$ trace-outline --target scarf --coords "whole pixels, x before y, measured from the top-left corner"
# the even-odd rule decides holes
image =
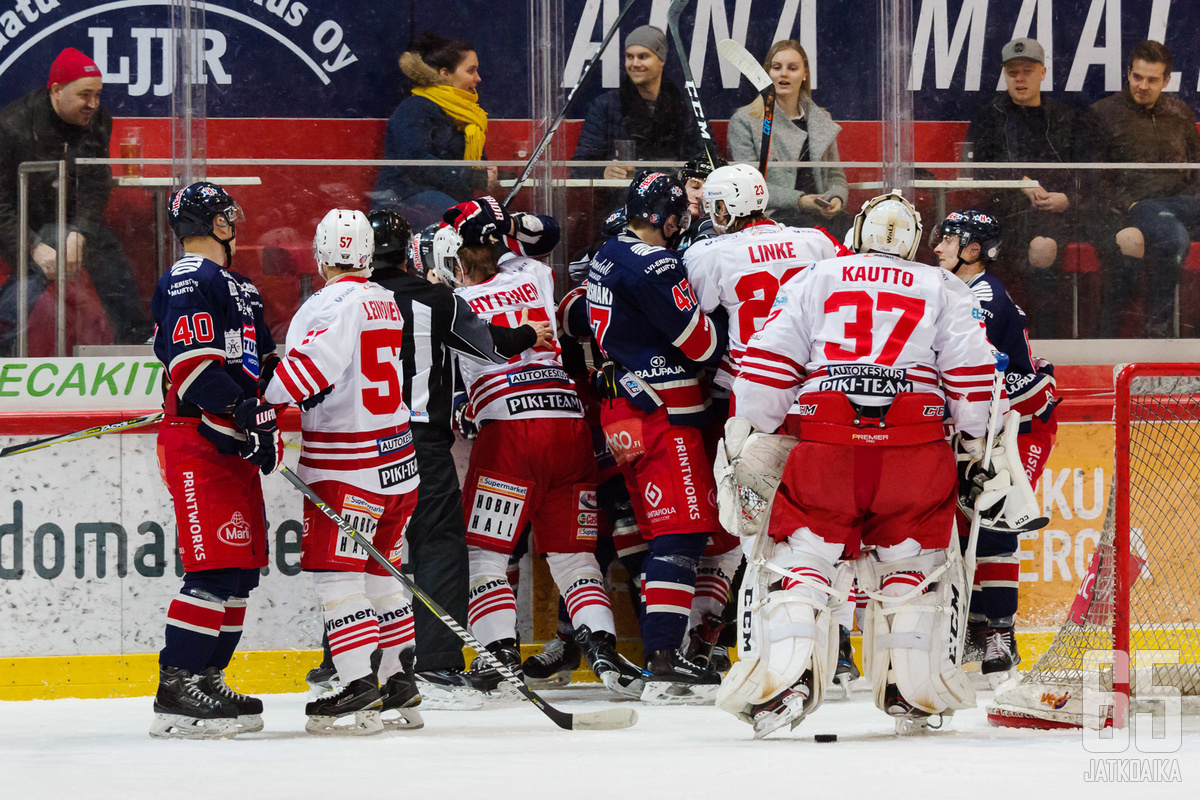
[[[478,95],[446,85],[413,87],[412,94],[431,100],[456,122],[465,135],[466,143],[463,158],[469,161],[482,160],[487,128],[487,114],[478,104]]]

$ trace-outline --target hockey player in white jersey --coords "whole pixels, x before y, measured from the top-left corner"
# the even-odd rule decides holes
[[[458,354],[458,364],[469,398],[469,415],[479,428],[464,483],[463,500],[470,565],[468,621],[476,637],[519,675],[522,661],[516,641],[516,599],[506,575],[507,562],[527,524],[532,525],[532,544],[545,559],[568,609],[581,648],[591,670],[612,690],[637,696],[641,693],[640,672],[618,657],[612,609],[594,553],[597,539],[596,467],[590,431],[572,381],[562,365],[556,331],[549,343],[532,347],[500,364]],[[444,227],[434,236],[434,268],[441,280],[453,286],[479,317],[494,325],[515,327],[525,320],[555,324],[554,274],[541,262],[509,252],[491,236],[464,240],[453,227]]]
[[[913,262],[921,231],[919,214],[897,192],[870,200],[855,220],[853,242],[860,255],[821,261],[782,287],[766,325],[748,343],[734,387],[735,416],[727,423],[723,458],[734,477],[734,494],[722,483],[723,518],[730,505],[752,520],[755,508],[738,500],[770,498],[774,476],[780,476],[767,525],[760,525],[755,551],[763,555],[762,571],[782,580],[775,592],[752,586],[741,656],[721,687],[717,705],[753,725],[756,737],[797,722],[820,705],[837,653],[831,613],[849,593],[851,574],[835,567],[839,559],[856,559],[857,580],[870,599],[864,629],[865,666],[879,708],[900,719],[896,726],[975,705],[974,690],[959,666],[966,607],[965,570],[951,539],[957,488],[954,451],[945,441],[942,419],[947,407],[959,437],[967,480],[993,478],[1001,466],[1013,482],[1024,477],[1013,453],[994,449],[991,472],[979,476],[995,368],[977,304],[965,286],[942,270]],[[797,398],[800,405],[799,443],[772,436]],[[992,492],[987,500],[1014,512],[1007,494]],[[771,472],[762,465],[785,463]]]
[[[404,324],[392,293],[369,280],[374,236],[364,213],[333,208],[317,226],[313,250],[326,286],[307,299],[290,323],[283,357],[263,397],[272,404],[298,403],[302,410],[302,448],[297,473],[334,509],[370,540],[398,568],[404,532],[416,503],[418,475],[408,409],[402,396],[400,349]],[[314,586],[324,608],[325,627],[339,680],[338,689],[307,704],[308,732],[370,734],[384,730],[383,712],[397,710],[399,717],[387,721],[397,727],[422,727],[411,657],[414,640],[411,598],[402,585],[305,499],[301,568],[312,573]],[[371,667],[371,657],[377,648],[382,654],[377,676]],[[354,715],[353,724],[337,724],[340,718]]]

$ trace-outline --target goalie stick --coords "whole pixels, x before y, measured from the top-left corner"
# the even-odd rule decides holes
[[[503,203],[506,208],[518,192],[532,170],[535,162],[546,148],[562,122],[573,100],[583,84],[600,61],[601,56],[618,30],[622,21],[637,0],[627,0],[594,54],[585,64],[558,114],[533,151]]]
[[[711,168],[715,168],[720,155],[719,150],[711,131],[711,126],[702,107],[689,62],[686,56],[679,30],[679,20],[684,8],[689,4],[690,0],[673,0],[668,10],[667,17],[668,27],[681,65],[685,86]]]
[[[767,72],[754,58],[744,46],[732,39],[725,39],[717,42],[717,50],[720,57],[733,66],[750,82],[761,95],[763,102],[763,122],[758,171],[765,176],[769,154],[775,102],[774,84]]]
[[[497,670],[505,682],[514,688],[561,728],[572,730],[610,730],[630,727],[637,722],[637,712],[631,708],[616,708],[590,712],[567,713],[554,708],[533,691],[504,664],[431,598],[411,579],[393,565],[363,536],[340,515],[328,506],[311,487],[285,466],[279,469],[279,473],[291,483],[322,512],[337,525],[341,532],[366,551],[366,553],[409,589],[423,604],[469,646],[492,668]]]
[[[0,457],[4,457],[26,453],[63,443],[71,442],[152,424],[160,421],[163,417],[162,411],[118,422],[110,423],[71,433],[48,437],[21,444],[14,444],[0,450]]]

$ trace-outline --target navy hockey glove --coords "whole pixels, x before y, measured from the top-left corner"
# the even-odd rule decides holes
[[[264,475],[277,471],[282,466],[283,442],[277,423],[277,414],[274,406],[249,397],[242,401],[234,411],[234,420],[244,433],[246,438],[239,455],[259,468]]]
[[[308,411],[313,409],[322,403],[329,395],[334,387],[332,384],[320,392],[299,402],[298,404],[302,411]]]
[[[465,392],[459,392],[454,395],[452,415],[453,419],[453,426],[465,439],[474,440],[478,434],[478,428],[475,421],[473,409]]]
[[[446,210],[443,215],[443,221],[455,228],[467,246],[498,241],[503,237],[509,235],[512,225],[512,216],[494,197],[486,196],[474,201],[461,203]]]
[[[273,376],[275,371],[281,362],[281,358],[277,355],[273,353],[264,360],[256,386],[257,396],[262,397]]]

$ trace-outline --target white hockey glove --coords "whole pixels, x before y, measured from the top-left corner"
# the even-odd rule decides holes
[[[762,529],[769,515],[770,506],[781,479],[788,455],[798,440],[790,436],[756,432],[749,420],[737,416],[726,421],[725,436],[721,441],[714,467],[720,521],[727,531],[745,537],[754,536]]]
[[[1044,516],[1021,464],[1017,440],[1020,417],[1018,412],[1010,411],[1004,418],[1004,425],[994,442],[990,463],[985,470],[982,463],[986,442],[984,437],[971,438],[960,435],[955,437],[955,453],[959,478],[958,505],[960,510],[970,518],[977,509],[981,515],[980,528],[1001,533],[1015,533],[1037,530],[1048,524],[1048,518]]]

